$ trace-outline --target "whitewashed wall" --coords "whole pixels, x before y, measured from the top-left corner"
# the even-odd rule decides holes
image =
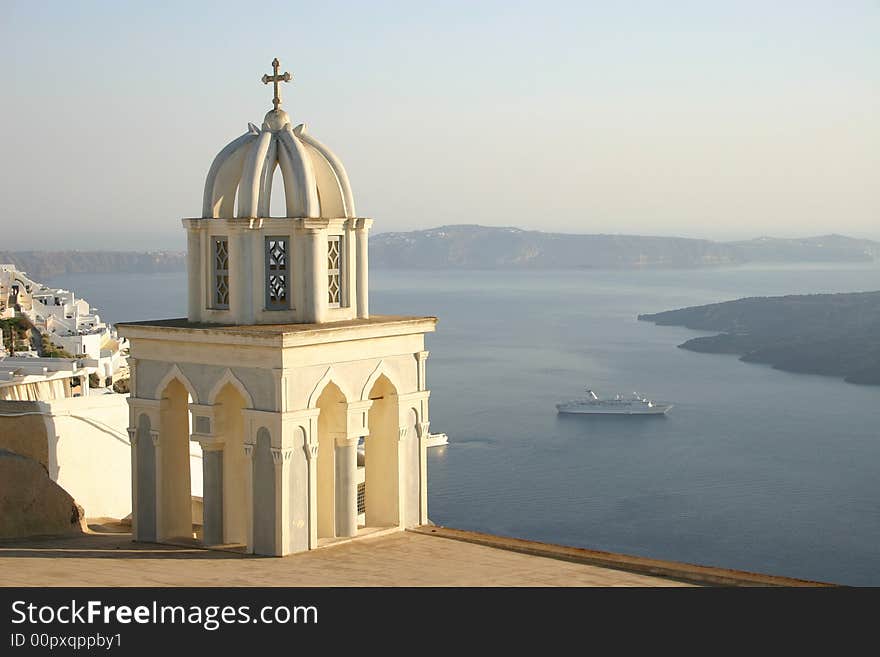
[[[86,518],[107,517],[120,519],[131,513],[131,451],[127,429],[129,418],[127,395],[115,394],[93,394],[86,397],[69,398],[45,403],[47,410],[46,418],[49,440],[49,475],[84,508]],[[191,450],[191,482],[193,495],[202,496],[202,463],[200,447],[195,443]]]

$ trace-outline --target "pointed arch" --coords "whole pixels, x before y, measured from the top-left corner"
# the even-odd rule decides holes
[[[308,399],[307,408],[316,408],[318,400],[326,387],[332,382],[340,391],[344,398],[348,401],[347,395],[338,382],[333,381],[335,373],[332,366],[330,366],[315,386]]]
[[[195,388],[191,382],[180,369],[178,365],[174,364],[169,370],[157,386],[154,393],[154,399],[161,399],[164,391],[171,382],[176,379],[187,389],[192,399],[193,403],[199,403],[199,398]]]
[[[254,405],[252,397],[242,382],[232,373],[231,369],[227,368],[221,378],[215,384],[212,388],[208,396],[208,403],[214,404],[217,397],[226,384],[231,384],[242,396],[246,404],[246,408],[253,409]]]
[[[277,139],[273,138],[270,143],[261,174],[257,215],[259,217],[270,217],[271,195],[274,175],[275,171],[278,166],[277,143]]]
[[[371,390],[376,381],[383,375],[387,378],[395,389],[395,390],[399,390],[399,386],[395,381],[391,374],[390,369],[383,359],[381,360],[368,378],[362,389],[360,399],[362,401],[367,401]]]

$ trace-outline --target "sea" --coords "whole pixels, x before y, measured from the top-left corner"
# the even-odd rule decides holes
[[[429,516],[436,524],[593,549],[853,585],[880,585],[880,386],[858,386],[830,377],[789,373],[737,360],[736,356],[694,353],[676,346],[703,332],[636,321],[636,315],[751,296],[880,290],[880,267],[873,265],[807,264],[673,270],[457,271],[371,271],[371,312],[438,316],[437,332],[427,337],[432,432],[448,433],[449,446],[429,449]],[[113,322],[185,316],[185,273],[154,274],[75,274],[46,282],[74,290]],[[674,403],[668,417],[558,416],[554,404],[581,396],[587,386],[603,396],[636,391],[652,399]]]

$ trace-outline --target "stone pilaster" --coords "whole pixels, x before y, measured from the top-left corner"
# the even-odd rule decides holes
[[[245,488],[248,498],[246,502],[247,515],[246,534],[246,551],[251,555],[254,551],[254,530],[253,507],[253,464],[254,444],[245,441],[243,448],[247,463],[245,470]]]
[[[356,224],[356,247],[357,251],[356,262],[357,318],[369,319],[369,285],[368,248],[369,230],[373,222],[371,219],[359,218]]]
[[[246,325],[255,323],[252,288],[253,268],[252,262],[251,235],[246,226],[230,226],[228,235],[229,257],[229,308],[233,323]]]
[[[203,480],[203,529],[202,540],[205,545],[218,545],[224,543],[223,508],[223,464],[224,460],[223,445],[217,443],[200,441],[202,448]]]
[[[427,442],[429,435],[429,430],[430,422],[425,421],[418,423],[419,445],[419,524],[423,525],[428,523],[427,498]]]
[[[249,510],[247,523],[245,529],[249,552],[278,556],[289,553],[290,533],[290,476],[291,458],[293,450],[291,432],[285,428],[284,413],[245,408],[244,413],[244,450],[248,463],[245,485],[246,506]],[[267,432],[269,440],[268,444],[259,437]]]
[[[136,426],[129,426],[127,429],[131,451],[131,501],[132,505],[131,514],[132,537],[138,538],[138,515],[136,511],[137,507],[138,485],[138,456],[137,451],[138,435]]]
[[[397,470],[398,480],[397,486],[398,500],[398,521],[400,526],[405,528],[406,522],[407,491],[406,488],[406,463],[407,465],[406,452],[408,447],[409,429],[407,426],[399,426],[398,431]]]
[[[308,493],[309,507],[308,511],[309,539],[308,543],[309,549],[315,549],[318,545],[317,491],[317,470],[318,442],[317,435],[308,435],[304,447],[308,464]]]
[[[127,365],[129,369],[129,380],[130,398],[137,398],[137,365],[138,359],[129,356],[127,360]]]
[[[280,412],[287,412],[291,394],[290,389],[291,379],[295,375],[293,370],[281,368],[276,368],[272,370],[275,387],[275,409]]]
[[[158,505],[161,497],[157,482],[160,472],[159,432],[161,408],[168,406],[166,400],[138,399],[133,393],[128,399],[129,411],[129,426],[128,430],[131,447],[132,495],[132,534],[135,540],[156,541],[158,528]],[[146,417],[150,429],[148,433],[142,433],[142,416]]]
[[[168,538],[164,533],[163,492],[162,479],[163,473],[162,460],[161,441],[160,430],[151,428],[150,433],[153,449],[155,468],[154,488],[155,508],[155,540],[161,542]]]
[[[188,287],[188,319],[192,322],[199,322],[202,318],[202,308],[205,303],[202,291],[205,289],[203,283],[202,250],[202,231],[195,227],[187,226],[187,265]]]
[[[425,351],[416,352],[415,355],[417,362],[418,391],[426,391],[426,361],[429,355],[429,351],[425,350]]]
[[[275,472],[275,555],[283,555],[287,553],[287,534],[289,530],[289,498],[288,493],[290,485],[290,463],[293,450],[289,447],[277,448],[273,447],[271,451]]]
[[[305,280],[303,318],[306,323],[320,323],[325,321],[328,304],[328,272],[327,268],[328,230],[329,220],[323,219],[304,219],[302,225],[304,230],[305,244],[304,254],[305,258]]]

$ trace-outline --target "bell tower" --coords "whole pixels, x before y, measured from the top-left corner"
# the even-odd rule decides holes
[[[201,217],[182,219],[187,233],[188,308],[186,318],[121,324],[118,329],[131,343],[130,433],[132,448],[133,532],[136,540],[218,546],[267,555],[281,555],[428,522],[426,448],[429,424],[425,334],[435,329],[435,317],[370,315],[368,291],[368,238],[372,220],[357,215],[349,178],[339,158],[281,109],[281,84],[292,79],[276,59],[262,81],[273,84],[273,103],[260,128],[249,122],[247,131],[227,144],[214,159],[206,176]],[[275,170],[280,167],[286,216],[269,216]],[[201,492],[193,485],[195,469],[201,470]]]
[[[273,109],[267,113],[260,128],[248,123],[248,131],[225,146],[215,158],[206,178],[201,217],[182,220],[188,233],[188,320],[198,323],[244,324],[314,323],[368,318],[368,237],[372,220],[357,216],[351,187],[343,163],[329,148],[307,133],[304,123],[294,127],[287,112],[282,110],[279,83],[292,80],[289,72],[279,73],[280,62],[273,60],[273,75],[263,75],[263,83],[274,83]],[[270,217],[272,191],[285,196],[285,217]],[[271,189],[277,167],[282,175],[283,189]]]

